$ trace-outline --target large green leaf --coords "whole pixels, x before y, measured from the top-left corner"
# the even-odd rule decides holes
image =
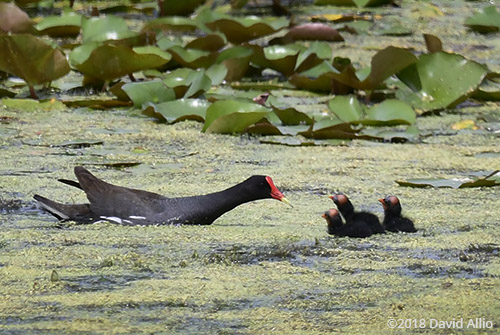
[[[240,80],[246,73],[249,67],[250,60],[253,53],[252,49],[240,46],[230,48],[226,49],[220,52],[216,60],[217,63],[222,63],[226,66],[227,72],[225,80],[230,82]]]
[[[108,15],[104,17],[100,17],[82,18],[81,27],[83,40],[83,44],[94,42],[115,41],[116,43],[119,41],[130,46],[143,45],[147,39],[147,34],[134,32],[129,29],[125,20],[119,17],[111,15]]]
[[[252,62],[262,68],[270,68],[280,72],[287,76],[293,74],[299,53],[303,50],[305,50],[305,46],[298,44],[290,44],[288,45],[275,45],[263,48],[257,45],[248,45],[253,49],[254,53],[252,58]]]
[[[149,102],[157,104],[167,101],[175,100],[176,97],[175,92],[172,88],[168,88],[162,81],[157,80],[153,81],[138,82],[128,83],[122,86],[122,90],[125,91],[128,96],[133,102],[136,108],[142,107],[144,103]]]
[[[388,99],[379,104],[374,106],[367,110],[365,119],[360,122],[366,125],[378,126],[387,125],[396,125],[403,124],[410,125],[415,123],[416,119],[416,113],[409,105],[402,101],[393,99]]]
[[[186,15],[191,13],[199,6],[203,4],[207,0],[183,0],[179,1],[173,0],[167,0],[159,2],[160,10],[160,14],[163,16],[182,15]]]
[[[35,26],[37,30],[52,37],[75,37],[79,34],[80,30],[81,23],[82,17],[80,14],[73,12],[67,12],[69,13],[64,13],[60,16],[50,16],[46,17]]]
[[[155,68],[167,63],[170,59],[169,54],[156,47],[150,47],[133,49],[124,45],[97,45],[93,43],[81,45],[73,50],[70,56],[70,60],[72,67],[81,72],[86,76],[105,81],[109,81],[138,71]]]
[[[351,95],[347,96],[339,96],[341,95],[335,97],[329,102],[328,106],[331,111],[341,120],[345,122],[353,122],[358,121],[362,118],[363,114],[363,108],[356,97]]]
[[[219,50],[224,47],[228,43],[224,35],[219,33],[211,33],[213,34],[208,34],[204,36],[199,37],[191,41],[185,45],[185,49],[196,49],[208,51],[215,52]]]
[[[196,30],[197,26],[196,22],[188,18],[175,16],[171,16],[169,17],[164,17],[148,21],[144,25],[141,31],[151,31],[149,30],[158,31],[182,31],[191,32]]]
[[[475,91],[486,75],[487,71],[483,66],[477,63],[466,59],[461,55],[438,52],[437,53],[421,55],[417,63],[398,73],[398,77],[407,85],[396,92],[398,98],[407,102],[414,107],[424,110],[435,110],[454,106],[467,98],[468,95]]]
[[[289,23],[288,19],[284,18],[265,17],[249,16],[240,18],[227,16],[224,16],[212,22],[207,22],[206,25],[207,26],[214,31],[219,31],[223,33],[231,43],[239,44],[264,36],[269,35],[278,31],[287,26]]]
[[[70,69],[65,56],[60,50],[54,48],[41,39],[29,34],[20,34],[18,35],[0,35],[0,70],[13,74],[23,79],[30,85],[41,84],[49,82],[66,75]]]
[[[497,170],[487,173],[483,176],[474,178],[441,179],[411,179],[404,181],[400,180],[396,181],[400,186],[404,186],[420,188],[424,187],[445,188],[460,188],[481,187],[485,187],[500,186],[500,170]]]
[[[194,69],[201,68],[207,68],[214,64],[218,54],[207,51],[196,49],[186,49],[185,47],[179,46],[174,45],[167,50],[172,54],[174,60],[182,66]]]
[[[488,6],[477,12],[473,16],[466,19],[464,24],[471,29],[477,31],[481,33],[486,33],[495,32],[500,30],[500,13],[497,9],[495,5]]]
[[[288,108],[280,108],[273,106],[273,111],[278,117],[284,125],[297,125],[304,124],[311,125],[314,121],[306,114],[299,111],[292,107]]]
[[[392,3],[394,1],[392,0],[316,0],[315,3],[317,5],[325,5],[346,6],[369,7],[373,7]]]
[[[361,82],[359,88],[367,90],[375,89],[386,79],[390,76],[402,70],[417,61],[417,57],[408,50],[407,49],[390,46],[380,51],[372,57],[371,64],[371,71],[367,78]]]
[[[188,119],[203,122],[205,118],[206,111],[210,104],[207,100],[201,99],[180,99],[178,100],[170,101],[157,104],[149,103],[146,104],[143,113],[150,116],[162,119],[168,123],[173,123],[182,121]]]
[[[34,33],[35,30],[31,21],[27,13],[22,10],[13,3],[0,2],[0,33]]]
[[[206,120],[202,131],[210,133],[239,133],[243,131],[251,125],[265,117],[271,112],[271,110],[255,103],[235,100],[225,100],[215,102],[209,107],[206,113]]]

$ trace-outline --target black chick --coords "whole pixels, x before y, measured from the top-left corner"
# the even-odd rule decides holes
[[[355,212],[352,204],[348,197],[342,193],[338,193],[333,196],[330,196],[330,199],[332,199],[336,205],[338,209],[346,221],[347,224],[361,221],[365,223],[371,230],[375,234],[381,234],[385,233],[385,228],[381,225],[377,216],[371,213],[362,211],[360,212]]]
[[[353,237],[362,238],[371,236],[373,233],[366,223],[362,221],[355,221],[347,224],[343,224],[342,219],[339,213],[336,209],[331,209],[327,211],[321,216],[327,221],[328,233],[334,235],[341,237],[347,236],[348,237]]]
[[[402,208],[399,199],[395,196],[387,196],[378,200],[383,205],[385,216],[384,215],[383,225],[387,231],[396,232],[410,232],[412,233],[417,231],[414,225],[413,221],[401,215]]]

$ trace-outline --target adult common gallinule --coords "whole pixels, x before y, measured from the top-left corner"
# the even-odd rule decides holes
[[[377,201],[381,202],[384,209],[384,215],[383,225],[387,231],[396,232],[415,232],[417,231],[414,225],[413,221],[401,215],[402,208],[399,199],[395,196],[390,195],[380,199]]]
[[[371,213],[367,212],[355,212],[354,207],[348,197],[342,193],[338,193],[330,197],[336,205],[338,209],[346,221],[347,224],[361,221],[365,223],[371,230],[375,234],[381,233],[385,233],[384,227],[381,225],[379,220],[377,216]]]
[[[327,211],[321,216],[327,221],[328,233],[334,235],[341,237],[345,236],[352,237],[357,237],[362,238],[371,236],[373,233],[366,223],[362,221],[354,221],[350,223],[343,224],[342,219],[339,213],[336,209],[331,209]]]
[[[64,183],[82,189],[86,194],[90,204],[63,204],[55,202],[39,195],[33,195],[35,199],[49,212],[60,220],[71,220],[81,223],[91,223],[101,220],[105,220],[127,225],[176,224],[189,224],[208,225],[225,213],[244,203],[260,199],[273,198],[289,204],[288,200],[276,187],[270,177],[255,175],[234,186],[222,191],[204,195],[174,198],[170,198],[146,191],[117,186],[100,180],[83,167],[78,166],[73,170],[79,182],[62,179],[58,180]]]

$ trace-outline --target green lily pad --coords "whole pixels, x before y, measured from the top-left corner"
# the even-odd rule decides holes
[[[286,27],[289,23],[288,19],[284,18],[265,17],[249,16],[240,18],[227,16],[222,16],[222,17],[212,22],[207,22],[206,26],[214,31],[220,31],[226,36],[227,40],[234,44],[239,44],[274,33]]]
[[[438,52],[437,53],[421,55],[417,62],[398,73],[398,78],[407,85],[397,91],[396,95],[399,99],[407,102],[414,107],[426,111],[453,107],[467,98],[471,93],[475,91],[486,75],[487,71],[483,66],[473,61],[467,60],[461,55]]]
[[[339,120],[333,119],[325,119],[321,120],[310,126],[308,130],[298,133],[306,138],[321,139],[330,139],[334,138],[339,139],[350,139],[359,138],[358,134],[360,130],[354,127],[349,123],[343,122]]]
[[[163,16],[187,15],[191,13],[199,6],[203,4],[207,0],[183,0],[181,1],[163,1],[159,3],[160,9],[160,15]]]
[[[217,57],[216,53],[195,49],[187,49],[181,46],[173,46],[167,50],[172,54],[173,59],[178,63],[184,67],[195,69],[200,68],[207,68],[213,64],[214,64]]]
[[[156,47],[141,47],[134,49],[124,45],[98,45],[94,43],[90,44],[84,44],[74,49],[70,55],[70,61],[73,68],[83,73],[85,76],[105,81],[109,81],[139,71],[158,67],[168,62],[171,59],[169,54]]]
[[[409,126],[405,129],[397,129],[389,128],[391,129],[369,128],[364,128],[359,134],[364,135],[371,137],[368,139],[379,140],[385,142],[398,143],[415,142],[419,139],[420,133],[416,126]]]
[[[13,3],[4,2],[0,2],[0,32],[16,34],[23,33],[34,33],[35,31],[32,22],[27,13],[22,10]]]
[[[316,0],[314,5],[323,5],[346,6],[369,7],[382,6],[380,5],[390,4],[394,1],[392,0]]]
[[[81,107],[85,107],[93,109],[101,110],[113,108],[125,107],[129,107],[133,104],[127,101],[123,101],[111,99],[84,99],[80,100],[67,100],[63,102],[66,106],[72,108]]]
[[[63,13],[61,16],[50,16],[46,17],[35,26],[36,29],[42,33],[48,35],[52,37],[76,37],[80,32],[82,17],[80,14],[73,12]]]
[[[427,49],[429,53],[431,53],[443,51],[442,43],[440,39],[436,36],[431,34],[424,34],[424,37]]]
[[[346,140],[336,139],[320,140],[306,139],[297,137],[285,136],[274,136],[270,138],[260,139],[260,143],[290,146],[294,147],[299,146],[324,146],[333,145],[337,146],[342,145],[346,145]]]
[[[16,35],[0,35],[0,70],[13,74],[23,79],[30,85],[42,84],[50,82],[67,74],[70,69],[65,56],[59,49],[56,49],[41,39],[29,34],[18,34]]]
[[[205,72],[201,70],[197,71],[186,68],[182,68],[171,71],[163,76],[163,82],[169,87],[174,89],[176,94],[176,98],[185,97],[185,98],[199,95],[203,93],[211,87],[211,81],[209,77],[205,75]]]
[[[225,65],[227,69],[225,80],[230,82],[239,80],[245,75],[248,70],[249,66],[253,53],[252,49],[240,46],[230,48],[226,49],[220,52],[216,60],[216,63],[221,63]]]
[[[211,79],[211,85],[218,85],[222,83],[226,77],[228,72],[228,71],[227,67],[223,64],[215,64],[208,68],[205,72],[206,76]]]
[[[297,88],[300,89],[307,90],[315,92],[321,92],[328,93],[332,91],[332,80],[331,73],[338,72],[329,62],[324,61],[312,68],[303,72],[295,73],[289,77],[289,82]]]
[[[211,52],[215,52],[219,50],[224,47],[227,43],[225,36],[219,33],[211,33],[213,34],[208,34],[204,36],[199,37],[186,44],[185,47],[187,49],[195,49],[207,51]]]
[[[500,30],[500,13],[497,9],[495,5],[491,5],[493,6],[488,6],[477,12],[471,17],[467,18],[465,21],[465,25],[471,29],[478,32],[483,33],[487,33],[496,32]]]
[[[310,40],[316,41],[320,41],[339,42],[344,41],[344,39],[337,30],[325,24],[321,23],[308,23],[293,27],[288,31],[288,33],[281,39],[286,43],[291,43],[295,41]]]
[[[248,127],[265,117],[271,112],[271,110],[256,103],[232,100],[215,101],[207,110],[205,124],[202,131],[210,133],[241,133]]]
[[[73,140],[65,141],[59,144],[53,145],[55,147],[62,147],[79,148],[88,147],[96,145],[102,145],[104,142],[101,140],[92,140],[80,139],[77,139]]]
[[[292,107],[283,109],[278,107],[272,106],[274,112],[278,117],[284,125],[297,125],[304,124],[311,125],[314,121],[308,115],[304,113],[299,111]]]
[[[193,120],[201,122],[205,120],[206,111],[210,104],[207,100],[199,99],[180,99],[178,100],[170,101],[157,104],[147,103],[143,113],[149,116],[158,118],[171,124],[185,120]]]
[[[15,99],[5,98],[1,100],[1,104],[6,107],[15,110],[21,110],[25,112],[46,111],[61,111],[66,109],[64,105],[61,101],[50,99],[52,100],[45,100],[41,101],[30,99]]]
[[[338,118],[344,122],[353,122],[358,121],[362,118],[363,114],[363,107],[355,96],[349,95],[351,96],[336,96],[329,102],[328,107]]]
[[[146,22],[141,31],[153,31],[160,32],[171,31],[192,32],[197,29],[197,24],[191,19],[185,17],[173,16],[168,17],[164,17],[152,20]]]
[[[82,35],[84,44],[91,42],[102,42],[112,40],[120,40],[136,36],[139,34],[130,30],[125,20],[119,17],[111,15],[108,15],[104,17],[95,17],[87,18],[83,17],[81,23]]]
[[[417,57],[408,50],[407,49],[390,46],[378,52],[373,57],[371,61],[371,70],[367,78],[362,81],[359,85],[360,89],[370,90],[378,88],[382,82],[390,76],[406,68],[417,61]],[[334,76],[337,80],[342,81]],[[344,83],[349,84],[349,81]]]
[[[167,101],[175,100],[176,97],[175,92],[172,88],[168,88],[163,81],[156,80],[152,81],[138,82],[128,83],[122,86],[122,89],[134,103],[134,107],[139,108],[145,103],[147,102],[156,103],[154,104],[161,103]]]
[[[485,176],[473,178],[447,179],[410,179],[406,181],[396,181],[400,186],[404,186],[420,188],[424,187],[445,188],[453,188],[458,189],[458,188],[481,187],[485,187],[500,186],[500,170],[496,170],[489,173]]]
[[[324,42],[312,42],[306,50],[302,49],[299,53],[296,62],[294,70],[296,72],[303,72],[316,66],[326,60],[326,62],[331,62],[332,56],[332,50],[329,44]]]
[[[393,99],[388,99],[379,104],[374,106],[367,110],[365,120],[364,118],[361,122],[366,125],[376,126],[389,125],[398,125],[403,124],[410,125],[415,123],[416,119],[416,113],[409,105],[402,101]]]
[[[253,49],[254,53],[252,58],[252,62],[262,68],[268,68],[273,69],[282,73],[286,76],[289,76],[295,72],[295,68],[299,54],[302,50],[306,50],[304,46],[299,44],[291,44],[287,45],[275,45],[263,48],[256,45],[248,45]]]

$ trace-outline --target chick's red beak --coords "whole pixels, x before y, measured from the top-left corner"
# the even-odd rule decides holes
[[[385,203],[385,199],[381,198],[377,200],[382,204],[382,205],[385,210],[387,208],[387,204]]]
[[[272,177],[267,176],[266,179],[271,188],[271,192],[270,193],[272,198],[276,199],[285,203],[293,207],[289,201],[283,194],[282,192],[278,190],[273,181],[271,178]]]

